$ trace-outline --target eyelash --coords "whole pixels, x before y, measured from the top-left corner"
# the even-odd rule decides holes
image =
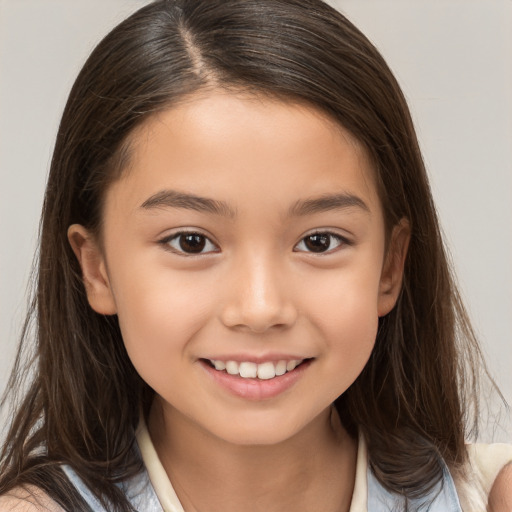
[[[300,241],[294,248],[295,253],[301,251],[295,251],[295,248],[301,244],[305,243],[306,239],[316,236],[324,236],[329,237],[332,242],[333,238],[338,244],[335,248],[330,248],[331,242],[329,244],[329,249],[323,252],[307,251],[303,251],[311,254],[315,254],[322,255],[331,254],[337,251],[340,247],[344,246],[348,246],[352,245],[350,241],[345,237],[333,232],[322,230],[317,230],[311,233],[310,233],[303,237]]]
[[[192,230],[182,230],[169,235],[158,242],[163,245],[165,249],[185,257],[201,256],[202,255],[211,253],[216,252],[211,250],[206,252],[198,252],[200,253],[188,252],[175,248],[170,245],[172,241],[177,241],[179,244],[180,237],[188,235],[193,236],[194,235],[200,237],[210,244],[214,247],[217,247],[207,236],[202,233],[198,231]]]
[[[321,230],[317,230],[304,236],[294,247],[294,252],[306,252],[306,253],[322,255],[329,254],[337,250],[342,246],[349,246],[353,244],[346,238],[336,233]],[[186,257],[200,256],[202,255],[219,252],[218,250],[211,250],[204,252],[186,252],[185,250],[176,248],[171,246],[171,242],[176,241],[179,243],[181,237],[187,235],[201,237],[205,242],[205,244],[210,244],[214,247],[217,247],[208,237],[199,231],[189,230],[182,230],[169,235],[158,242],[170,251]],[[308,238],[320,235],[330,237],[329,247],[327,251],[320,252],[310,251],[299,251],[295,248],[306,241]],[[334,249],[330,248],[333,239],[337,242],[337,246]]]

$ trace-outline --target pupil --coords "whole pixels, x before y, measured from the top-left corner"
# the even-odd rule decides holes
[[[199,234],[188,234],[180,236],[180,247],[183,251],[193,253],[199,253],[204,249],[205,245],[205,237]]]
[[[313,252],[322,252],[329,249],[330,243],[330,239],[329,235],[325,234],[314,234],[316,235],[311,235],[307,237],[305,243],[309,250]]]

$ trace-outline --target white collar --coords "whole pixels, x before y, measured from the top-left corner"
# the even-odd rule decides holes
[[[136,434],[137,440],[144,464],[148,473],[152,485],[164,511],[165,512],[185,512],[160,460],[151,439],[143,418],[141,418]],[[367,512],[367,469],[368,465],[367,456],[367,447],[363,436],[360,433],[359,438],[356,467],[355,484],[349,512]]]

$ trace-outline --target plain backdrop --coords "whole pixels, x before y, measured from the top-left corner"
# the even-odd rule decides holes
[[[505,396],[512,402],[512,0],[332,0],[376,45],[397,76],[409,101],[424,154],[447,243],[451,252],[463,294],[492,371]],[[88,54],[103,35],[118,22],[147,1],[138,0],[0,0],[0,392],[5,387],[26,306],[26,289],[36,244],[37,229],[45,182],[57,127],[67,94],[75,77]],[[510,440],[510,434],[501,429],[494,439]]]

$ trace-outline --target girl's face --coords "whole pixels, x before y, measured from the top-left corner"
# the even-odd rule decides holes
[[[184,421],[216,437],[238,444],[270,444],[289,439],[314,421],[354,382],[369,358],[376,336],[378,318],[391,310],[399,292],[407,235],[405,226],[394,228],[386,258],[384,219],[369,163],[359,145],[348,133],[313,108],[261,98],[217,92],[195,98],[150,119],[133,137],[133,157],[123,176],[108,189],[105,200],[102,248],[82,226],[71,226],[69,239],[81,262],[90,304],[98,313],[117,315],[128,354],[141,377],[156,391],[167,422]]]

